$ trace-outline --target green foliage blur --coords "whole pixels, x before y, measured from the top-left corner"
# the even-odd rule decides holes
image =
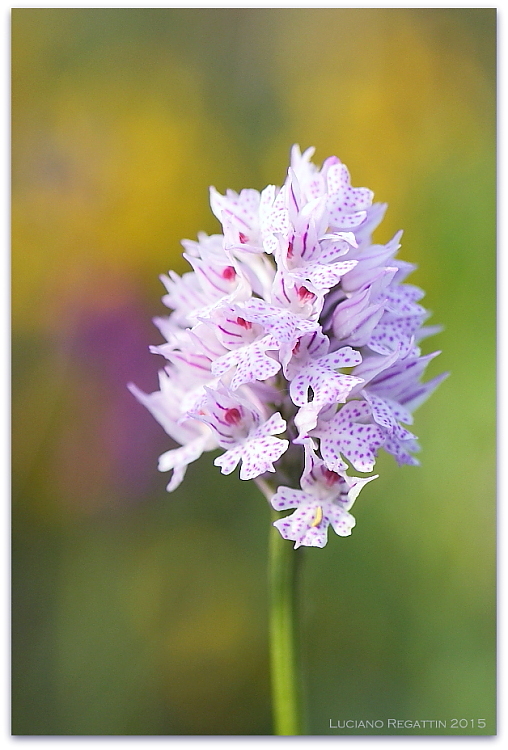
[[[159,273],[186,270],[179,239],[220,230],[208,206],[208,188],[258,188],[284,181],[290,145],[316,146],[316,162],[334,153],[349,166],[354,186],[368,186],[390,208],[375,238],[383,243],[404,228],[400,257],[420,266],[409,280],[426,290],[426,304],[445,331],[425,343],[424,350],[442,349],[427,375],[449,370],[452,374],[416,415],[415,430],[422,443],[421,467],[398,467],[388,455],[378,461],[380,478],[364,490],[353,510],[358,523],[349,539],[331,535],[325,550],[306,549],[302,588],[302,630],[309,735],[338,734],[329,721],[359,719],[486,719],[486,729],[440,729],[443,734],[495,734],[495,175],[496,9],[24,9],[12,10],[12,394],[13,514],[12,733],[18,735],[271,735],[265,563],[270,510],[254,486],[220,474],[209,454],[190,467],[185,483],[170,496],[156,467],[158,455],[171,446],[162,430],[125,389],[130,380],[149,392],[156,389],[160,360],[147,349],[161,339],[150,318],[164,313]]]

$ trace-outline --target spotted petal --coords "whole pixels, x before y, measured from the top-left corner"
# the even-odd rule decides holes
[[[320,438],[320,447],[323,458],[328,467],[333,470],[342,463],[341,454],[359,471],[370,472],[374,467],[378,450],[386,440],[386,435],[381,426],[367,422],[371,417],[370,406],[364,401],[355,400],[344,405],[330,421],[320,423],[313,434]]]
[[[270,334],[262,339],[246,346],[232,350],[215,361],[212,365],[212,372],[217,375],[222,375],[235,366],[236,370],[229,387],[234,391],[242,385],[257,380],[265,380],[275,375],[280,369],[281,365],[277,360],[266,354],[266,350],[277,349],[277,344]]]

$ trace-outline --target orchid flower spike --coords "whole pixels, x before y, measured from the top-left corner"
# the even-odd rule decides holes
[[[166,341],[150,349],[166,358],[159,390],[147,395],[130,383],[131,392],[155,417],[175,444],[159,458],[159,470],[172,472],[167,491],[172,491],[182,482],[188,465],[207,451],[222,451],[213,462],[227,475],[239,467],[240,480],[254,479],[272,488],[269,500],[276,511],[294,510],[274,523],[283,538],[305,546],[324,547],[329,525],[340,537],[349,535],[356,521],[349,512],[362,487],[378,476],[352,476],[348,472],[372,473],[380,449],[392,454],[399,464],[417,465],[418,438],[404,426],[413,424],[413,412],[447,376],[447,372],[422,384],[425,367],[438,352],[422,356],[418,342],[440,330],[438,326],[423,327],[430,314],[420,303],[424,291],[403,282],[414,266],[395,258],[400,247],[401,231],[385,244],[372,243],[372,232],[382,220],[387,206],[375,202],[369,189],[352,187],[348,168],[336,157],[327,158],[320,168],[311,162],[314,148],[302,152],[295,144],[284,184],[258,190],[226,191],[225,196],[210,188],[211,209],[222,226],[222,233],[181,242],[192,270],[180,277],[173,272],[161,277],[167,292],[162,299],[171,313],[154,321]]]

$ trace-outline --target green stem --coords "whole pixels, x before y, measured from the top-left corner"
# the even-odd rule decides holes
[[[298,563],[301,557],[301,549],[295,550],[291,542],[282,538],[278,530],[272,524],[270,533],[269,548],[270,627],[270,648],[273,712],[275,735],[302,735],[301,689],[301,678],[299,668],[296,613]],[[279,518],[279,514],[273,511],[272,520]]]

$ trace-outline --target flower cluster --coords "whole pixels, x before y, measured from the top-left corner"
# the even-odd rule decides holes
[[[193,270],[180,277],[173,272],[161,277],[167,292],[163,299],[172,314],[154,320],[166,342],[150,348],[168,361],[160,375],[160,390],[147,395],[131,384],[129,388],[179,446],[160,455],[159,470],[173,472],[167,490],[172,491],[181,483],[188,465],[206,451],[223,449],[213,462],[227,475],[240,465],[240,479],[260,479],[269,472],[277,472],[271,503],[276,510],[297,509],[274,523],[283,537],[301,545],[324,547],[329,523],[338,535],[350,535],[354,520],[349,511],[363,485],[377,477],[360,478],[347,475],[347,470],[372,473],[379,448],[391,453],[399,464],[417,464],[418,442],[410,429],[413,410],[429,396],[445,375],[422,384],[421,378],[428,363],[438,352],[423,357],[418,344],[440,328],[424,325],[429,313],[419,304],[424,292],[404,280],[415,266],[395,258],[400,245],[401,231],[385,245],[372,243],[372,233],[382,220],[387,205],[372,203],[373,193],[365,188],[352,188],[347,167],[336,157],[327,158],[320,169],[311,162],[313,148],[302,153],[294,145],[286,180],[280,189],[271,184],[261,192],[251,189],[221,194],[211,187],[211,209],[222,225],[222,233],[183,241],[185,256]],[[282,483],[295,484],[300,479],[300,491]]]

